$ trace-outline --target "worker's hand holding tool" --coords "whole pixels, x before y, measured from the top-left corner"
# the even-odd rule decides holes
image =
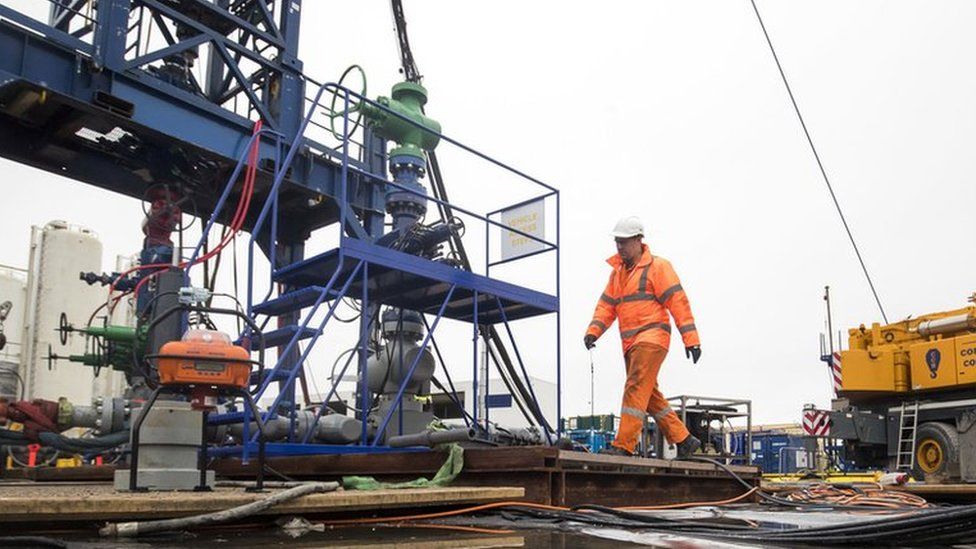
[[[595,345],[597,337],[591,334],[587,334],[584,338],[584,344],[587,350],[592,349]]]
[[[693,364],[697,364],[700,358],[701,354],[701,349],[699,345],[694,346],[686,347],[686,357],[692,360]]]

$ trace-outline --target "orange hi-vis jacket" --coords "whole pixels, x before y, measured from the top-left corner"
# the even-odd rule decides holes
[[[700,344],[689,301],[671,264],[665,259],[651,255],[648,247],[644,244],[642,256],[633,268],[628,270],[618,253],[606,261],[614,268],[606,287],[598,302],[587,332],[599,338],[615,320],[619,320],[619,326],[624,352],[639,343],[650,343],[668,350],[670,342],[671,325],[668,310],[674,319],[686,347]]]

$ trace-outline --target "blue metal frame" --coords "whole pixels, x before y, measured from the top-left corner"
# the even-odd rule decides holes
[[[408,372],[398,390],[394,406],[390,408],[380,424],[374,436],[373,446],[377,445],[378,441],[382,439],[389,422],[393,414],[396,410],[401,408],[403,395],[407,386],[415,371],[422,357],[422,353],[427,347],[449,301],[457,285],[453,285],[449,291],[434,322],[429,329],[417,354],[412,362]]]
[[[424,195],[426,201],[447,205],[484,223],[485,231],[503,229],[540,242],[556,256],[556,290],[553,296],[490,278],[490,250],[486,247],[484,274],[468,273],[372,244],[381,229],[383,191],[393,188],[415,195],[419,193],[387,179],[375,157],[382,142],[366,132],[360,144],[349,135],[351,103],[366,103],[416,127],[414,122],[380,104],[336,84],[321,84],[313,98],[305,97],[307,78],[297,57],[301,0],[281,2],[274,11],[267,0],[248,0],[249,15],[238,17],[222,1],[186,0],[197,11],[194,17],[172,4],[158,0],[100,0],[91,19],[78,11],[78,0],[58,0],[47,25],[0,4],[0,94],[34,92],[50,105],[67,108],[87,120],[97,120],[106,128],[120,127],[152,151],[176,150],[197,156],[234,172],[217,201],[203,204],[212,214],[207,227],[218,221],[242,168],[241,150],[257,139],[260,159],[274,159],[273,167],[262,166],[262,177],[272,173],[267,200],[252,226],[249,244],[248,313],[254,313],[253,246],[259,244],[271,260],[272,284],[302,263],[302,244],[293,236],[337,221],[327,214],[281,217],[279,197],[286,187],[333,198],[341,229],[336,267],[303,320],[294,324],[300,327],[283,347],[276,364],[257,388],[260,397],[274,379],[279,381],[278,402],[292,398],[296,374],[342,298],[355,288],[364,311],[360,334],[359,368],[362,381],[360,410],[368,411],[370,397],[365,383],[369,310],[388,301],[383,295],[370,295],[372,279],[391,269],[451,286],[431,327],[444,316],[474,323],[474,362],[477,367],[477,325],[545,313],[556,313],[556,383],[561,385],[559,282],[559,192],[549,185],[441,133],[440,140],[543,189],[543,194],[529,201],[556,197],[556,241],[549,242],[490,219],[498,211],[481,214]],[[90,145],[64,140],[57,145],[79,152],[66,176],[138,198],[148,183],[133,175],[136,167],[153,167],[153,158],[133,157],[124,162]],[[207,90],[179,87],[152,74],[151,63],[205,44],[210,44],[223,69],[208,75]],[[0,117],[0,155],[61,174],[63,167],[58,157],[30,144],[50,139],[15,117]],[[343,135],[339,147],[329,147],[309,139],[305,132],[326,93],[339,96],[343,103]],[[142,18],[151,18],[167,44],[153,51],[141,42]],[[278,92],[270,95],[265,88],[251,88],[252,76],[262,73],[278,80]],[[318,331],[305,330],[324,301],[333,301]],[[470,317],[449,306],[457,295],[473,297]],[[248,106],[244,114],[221,106],[235,96],[245,99]],[[263,118],[267,131],[252,137],[253,116]],[[97,97],[132,106],[131,112],[105,106]],[[257,71],[247,75],[241,60],[257,65]],[[346,257],[359,262],[351,272],[346,272]],[[300,352],[299,340],[312,336],[305,350]],[[250,44],[257,40],[266,43],[268,52]],[[132,10],[139,10],[137,24],[130,25]],[[364,422],[361,445],[370,443]],[[533,308],[516,314],[515,305]],[[353,158],[353,144],[362,156]],[[333,288],[345,276],[341,290]],[[192,255],[199,258],[200,243]],[[493,299],[498,307],[484,306]],[[557,417],[562,406],[557,398]]]
[[[370,238],[358,238],[345,232],[340,234],[339,245],[336,249],[298,262],[272,269],[272,281],[296,288],[320,288],[317,298],[304,316],[301,328],[306,328],[322,302],[332,300],[332,305],[296,364],[286,360],[288,350],[297,345],[301,337],[301,330],[297,331],[257,391],[257,398],[264,394],[273,379],[284,377],[286,386],[293,386],[297,373],[343,297],[350,296],[357,288],[361,309],[359,349],[359,409],[363,420],[371,408],[367,379],[368,337],[372,308],[384,304],[398,304],[389,296],[371,297],[371,277],[394,271],[431,284],[443,284],[447,290],[440,294],[439,305],[422,343],[421,349],[426,349],[433,341],[435,331],[441,319],[446,317],[464,320],[472,323],[473,401],[472,420],[475,425],[488,420],[478,416],[478,353],[479,325],[499,322],[504,324],[530,392],[535,399],[535,392],[509,323],[510,319],[506,309],[515,305],[534,308],[527,314],[515,312],[523,317],[551,313],[557,314],[557,341],[559,334],[559,316],[558,285],[554,296],[474,273],[461,270],[374,244]],[[373,105],[388,112],[392,116],[401,116],[379,104],[335,84],[324,84],[320,88],[301,126],[304,130],[315,115],[324,91],[340,94],[344,104],[342,158],[338,191],[339,222],[343,227],[351,216],[346,198],[351,174],[363,169],[348,162],[350,146],[348,135],[350,104],[353,99]],[[426,196],[429,201],[448,205],[455,210],[475,217],[484,223],[486,233],[493,227],[511,231],[543,243],[547,251],[556,251],[558,284],[558,230],[556,242],[550,242],[509,227],[490,218],[501,211],[536,200],[554,197],[557,204],[557,227],[559,194],[557,190],[533,179],[450,138],[440,135],[442,139],[545,188],[546,192],[541,195],[483,215]],[[364,421],[358,446],[378,449],[390,422],[401,406],[406,387],[419,362],[419,353],[397,390],[394,405],[388,409],[374,433],[370,434]],[[354,356],[348,360],[326,394],[312,423],[301,442],[307,444],[315,425],[327,407]],[[295,146],[289,149],[256,224],[260,226],[275,200],[282,173],[290,164]],[[470,314],[449,306],[459,294],[470,300]],[[382,177],[386,184],[409,193],[419,193]],[[557,394],[561,381],[561,366],[557,349]],[[321,445],[307,445],[316,452],[334,453]],[[486,249],[485,267],[486,273],[492,264],[490,250]],[[345,282],[340,290],[334,291],[335,282],[344,277]],[[273,413],[281,399],[280,393],[268,411]],[[248,310],[252,312],[256,305],[248,295]],[[550,443],[553,435],[547,424],[544,429]],[[323,277],[330,277],[324,287],[318,286]],[[248,282],[249,294],[253,289],[252,273]],[[557,395],[557,418],[561,411],[561,404]],[[273,224],[271,239],[275,241],[275,229]],[[375,179],[378,175],[366,174]]]
[[[83,125],[121,128],[145,145],[122,160],[79,137],[51,137],[14,118],[0,118],[0,155],[110,190],[140,198],[148,182],[132,173],[167,160],[159,156],[175,151],[229,168],[234,165],[240,146],[251,138],[252,116],[260,114],[267,128],[279,131],[280,137],[260,140],[260,159],[278,159],[279,141],[299,145],[286,178],[289,188],[334,199],[338,193],[341,154],[304,136],[305,78],[297,58],[300,0],[291,0],[279,6],[279,21],[271,21],[267,0],[248,0],[255,13],[246,20],[207,0],[185,0],[221,25],[229,25],[240,32],[237,42],[222,28],[212,28],[159,0],[99,0],[90,20],[66,2],[49,0],[56,6],[49,25],[0,4],[0,94],[29,92],[43,94],[45,103],[72,109]],[[238,93],[253,107],[243,114],[222,106],[216,98],[189,91],[164,81],[148,70],[162,58],[204,44],[211,44],[228,81],[249,80],[253,68],[280,81],[279,92],[257,96],[242,85]],[[373,217],[384,213],[379,185],[359,185],[346,200]],[[128,15],[153,21],[154,31],[165,37],[166,45],[155,51],[144,51],[133,42],[141,24],[129,25]],[[335,222],[324,209],[320,214],[288,217],[288,235],[301,234]],[[38,146],[53,140],[61,147],[77,150],[66,172],[63,160]],[[96,100],[99,95],[132,105],[130,114],[109,110]],[[378,140],[364,139],[359,153],[373,157]],[[175,25],[182,25],[196,35],[178,40],[173,37]],[[204,216],[214,208],[205,192],[197,198]],[[259,55],[249,44],[258,38],[270,48]],[[148,169],[149,183],[165,182],[156,170]],[[81,23],[92,30],[82,34],[72,26]],[[348,158],[349,164],[366,167],[359,159]],[[368,232],[361,227],[352,227],[361,237]],[[237,57],[253,65],[244,69]]]

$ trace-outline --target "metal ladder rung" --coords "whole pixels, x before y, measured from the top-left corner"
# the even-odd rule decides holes
[[[910,470],[914,468],[916,435],[918,420],[918,401],[916,400],[909,409],[909,403],[903,403],[901,407],[900,414],[899,437],[898,450],[896,454],[896,469],[906,469]],[[908,459],[903,459],[906,455]]]

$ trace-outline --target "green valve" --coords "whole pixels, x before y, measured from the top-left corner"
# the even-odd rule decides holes
[[[137,336],[137,329],[132,327],[117,325],[109,325],[104,327],[92,326],[85,328],[81,331],[88,335],[93,336],[102,337],[110,341],[121,342],[131,342],[135,340]]]
[[[362,103],[361,110],[370,122],[376,135],[395,142],[399,145],[388,153],[391,158],[398,156],[411,156],[424,159],[424,151],[432,151],[438,145],[441,128],[440,123],[426,116],[421,108],[427,103],[427,91],[422,85],[411,82],[402,82],[393,86],[391,94],[392,98],[378,97],[376,102],[421,126],[416,126],[373,105]]]
[[[96,368],[109,367],[121,371],[126,371],[130,369],[134,359],[139,359],[145,352],[147,336],[147,326],[134,327],[119,325],[109,325],[105,326],[92,326],[75,330],[90,336],[100,338],[107,344],[96,346],[95,351],[82,354],[74,354],[66,357],[69,361]],[[136,347],[135,354],[132,346]]]
[[[105,365],[105,360],[101,355],[89,353],[78,355],[69,355],[68,360],[71,362],[79,363],[85,365],[85,366],[98,367]]]

